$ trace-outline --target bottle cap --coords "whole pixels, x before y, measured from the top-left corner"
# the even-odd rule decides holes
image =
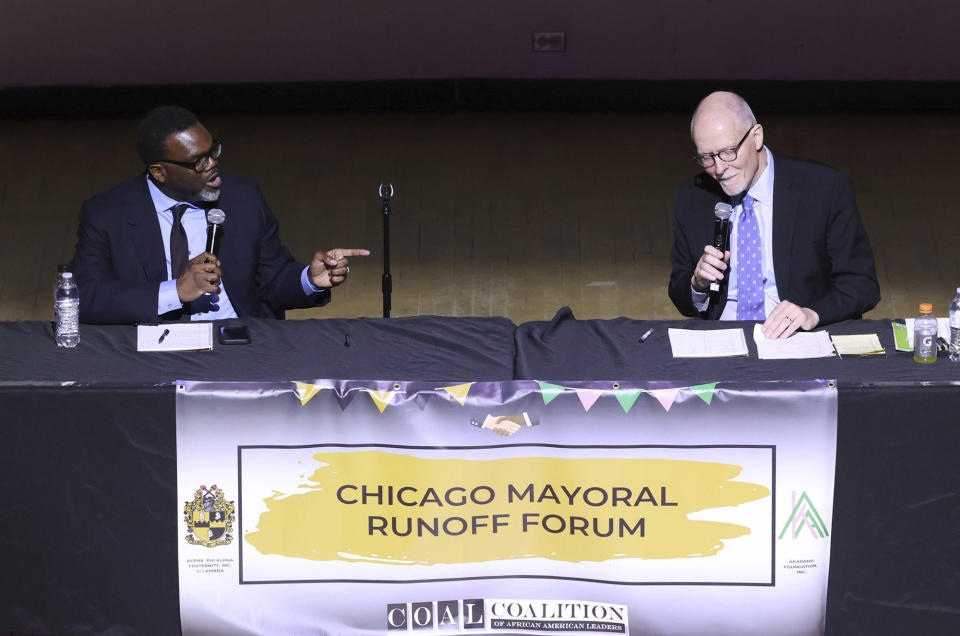
[[[58,273],[62,274],[62,273],[71,271],[71,264],[67,263],[68,264],[61,264],[57,266],[57,269]],[[957,290],[960,291],[960,289]]]
[[[67,271],[62,273],[62,277],[65,279],[71,279],[73,276],[71,272]]]
[[[919,306],[919,310],[921,314],[931,314],[933,310],[933,306],[932,303],[921,303]]]

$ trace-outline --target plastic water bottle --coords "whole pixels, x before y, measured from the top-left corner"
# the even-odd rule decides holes
[[[56,288],[60,285],[62,281],[62,277],[63,273],[71,271],[71,264],[61,264],[57,266],[57,275],[56,280],[54,284],[54,295],[56,292]]]
[[[951,303],[949,313],[950,330],[949,359],[953,362],[960,362],[960,288],[957,288],[957,293]]]
[[[55,291],[55,308],[56,342],[58,346],[71,348],[77,346],[79,342],[79,296],[78,289],[71,272],[67,271],[59,274],[59,281]]]
[[[937,361],[937,336],[938,330],[937,321],[932,312],[932,303],[920,303],[919,308],[920,314],[914,321],[914,361],[921,363],[932,363]]]

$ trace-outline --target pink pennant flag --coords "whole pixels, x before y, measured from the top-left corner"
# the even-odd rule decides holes
[[[681,388],[671,388],[669,389],[661,389],[649,390],[649,393],[654,396],[665,410],[669,411],[673,404]]]
[[[589,411],[602,394],[602,391],[591,389],[574,389],[578,396],[586,412]]]

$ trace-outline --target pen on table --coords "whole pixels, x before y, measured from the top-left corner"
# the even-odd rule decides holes
[[[650,328],[641,336],[638,342],[642,344],[643,343],[644,343],[654,330],[653,328]]]
[[[163,342],[166,336],[169,335],[170,331],[169,329],[164,329],[164,330],[159,337],[158,342],[158,344]]]

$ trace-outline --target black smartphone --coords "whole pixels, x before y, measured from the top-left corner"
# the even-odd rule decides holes
[[[218,337],[219,342],[224,345],[245,344],[249,344],[251,340],[247,325],[224,325],[219,328]]]

